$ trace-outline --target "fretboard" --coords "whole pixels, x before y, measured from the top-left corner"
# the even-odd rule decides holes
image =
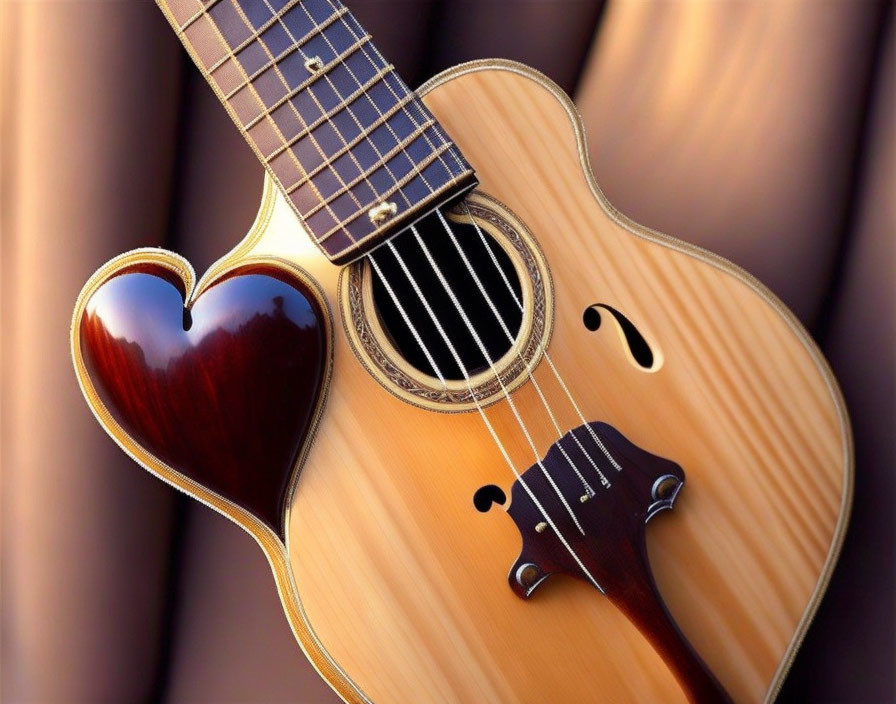
[[[476,185],[474,172],[429,111],[386,62],[353,15],[337,0],[157,0],[182,42],[322,251],[335,263],[343,264],[362,256],[427,213]]]

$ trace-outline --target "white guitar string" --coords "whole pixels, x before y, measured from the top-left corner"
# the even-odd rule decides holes
[[[384,66],[387,62],[374,43],[370,42],[363,45],[360,50],[372,68],[376,69],[376,64],[368,53],[368,47],[372,50],[373,54]],[[440,139],[441,146],[446,147],[449,141],[441,125],[436,120],[434,127]],[[412,114],[407,104],[402,110],[408,117],[415,129],[419,130],[421,125]],[[359,40],[359,36],[349,23],[347,18],[342,22],[348,29],[354,42]],[[458,155],[456,150],[448,150],[459,168],[465,168]],[[424,130],[423,137],[432,151],[437,149]],[[395,100],[400,100],[393,88],[387,81],[383,80]],[[441,154],[438,159],[450,174],[450,169]],[[326,0],[331,9],[335,12],[337,8],[332,0]],[[353,19],[357,25],[357,21],[350,13],[347,17]]]
[[[542,402],[558,434],[558,438],[562,438],[563,434],[557,422],[554,414],[536,381],[530,365],[526,363],[526,368],[529,378],[533,383]],[[559,449],[582,483],[588,495],[592,497],[595,493],[593,489],[581,473],[577,466],[571,460],[563,447],[558,444]],[[572,432],[573,438],[581,451],[598,474],[603,486],[609,487],[610,483],[606,478],[595,462],[587,452],[580,442],[577,436]],[[479,286],[482,292],[509,338],[512,345],[514,341],[506,327],[503,320],[496,311],[491,301],[487,295],[474,271],[470,269],[472,275]],[[370,46],[377,55],[382,63],[386,63],[376,46],[373,44],[366,44],[361,47],[361,52],[372,68],[376,70],[376,64],[367,52],[367,47]],[[406,105],[402,110],[411,122],[415,130],[419,130],[420,125],[411,113]],[[359,38],[354,29],[350,25],[348,19],[344,19],[343,24],[348,30],[353,40],[357,41]],[[594,436],[598,445],[617,469],[621,469],[607,451],[599,439]],[[347,62],[344,62],[345,68],[360,89],[361,83],[356,74],[352,71]],[[386,86],[394,99],[398,100],[398,97],[393,88],[387,80],[383,79],[382,83]],[[337,52],[324,31],[321,35],[329,48],[335,55]],[[443,218],[441,212],[437,211],[440,218],[451,236],[452,240],[457,245],[454,235]],[[315,27],[318,25],[306,7],[302,6],[306,16]],[[431,149],[436,148],[425,131],[421,134]],[[399,141],[398,137],[387,120],[385,124],[391,134],[395,139],[397,144]],[[437,133],[439,134],[443,145],[447,145],[446,136],[440,129]],[[377,105],[371,99],[371,103],[379,116],[384,117],[383,113],[379,109]],[[569,397],[569,393],[565,384],[554,369],[554,372]],[[336,7],[331,0],[326,0],[330,8],[336,12]],[[438,157],[449,173],[451,172],[441,155]],[[347,112],[354,117],[350,107],[346,106]],[[299,52],[305,58],[304,53],[300,47]],[[455,154],[455,159],[460,166],[460,162]],[[293,39],[292,34],[287,30],[291,39]],[[468,262],[464,258],[468,268],[470,268]],[[375,146],[376,153],[381,156]],[[269,0],[264,0],[267,5]],[[421,173],[421,178],[426,182]],[[354,122],[358,123],[356,117]],[[589,428],[593,435],[595,433]],[[543,350],[545,354],[547,350]],[[444,385],[444,380],[441,380]]]
[[[554,375],[567,397],[570,401],[581,420],[582,424],[586,426],[594,441],[617,471],[621,471],[621,467],[615,459],[614,459],[596,433],[586,421],[578,405],[572,396],[565,382],[550,359],[545,347],[542,351]],[[607,488],[611,485],[609,481],[579,440],[574,431],[569,431],[576,444],[592,466],[600,478],[602,485]],[[375,44],[370,43],[361,47],[361,52],[372,68],[376,69],[376,64],[367,52],[368,45],[382,63],[386,64],[385,60],[382,56]],[[521,311],[523,311],[522,303],[518,299],[509,282],[501,269],[490,248],[486,244],[486,248],[494,263],[504,280]],[[574,464],[570,461],[571,465],[590,495],[594,494],[593,490]],[[419,129],[420,125],[412,115],[407,106],[402,110],[411,121],[415,129]],[[357,41],[359,38],[354,29],[349,24],[348,20],[344,20],[343,24],[348,28],[353,40]],[[557,425],[551,410],[547,405],[543,395],[540,390],[538,392],[556,428]],[[447,145],[447,137],[439,125],[437,132],[443,145]],[[470,216],[473,223],[479,236],[485,245],[485,239],[477,222]],[[388,81],[383,80],[384,85],[386,85],[393,97],[397,100],[397,95]],[[424,131],[423,136],[431,150],[435,148],[435,146]],[[350,68],[346,65],[347,70],[360,88],[361,86],[360,82]],[[537,387],[534,376],[531,372],[531,369],[527,363],[527,370],[530,372],[529,377]],[[336,11],[336,7],[332,0],[326,0],[332,11]],[[454,236],[444,219],[442,221],[454,241]],[[324,32],[324,38],[330,48],[335,52],[331,43]],[[460,160],[454,152],[451,152],[454,156],[456,162],[460,165]],[[448,168],[442,156],[439,159],[448,171]],[[496,314],[499,321],[506,330],[503,320]],[[313,23],[313,19],[305,8],[305,13]],[[374,106],[380,116],[382,115],[375,103]],[[397,137],[390,127],[390,131],[397,141]],[[562,453],[566,456],[565,451],[561,448]],[[478,285],[478,277],[473,276],[476,280]],[[440,218],[442,218],[441,212],[439,211]],[[513,342],[512,335],[511,342]],[[468,207],[467,211],[469,215]]]
[[[526,364],[526,370],[529,378],[538,390],[538,394],[550,418],[558,433],[558,438],[562,438],[562,432],[548,403],[536,381],[530,365]],[[582,483],[588,495],[593,497],[594,491],[576,466],[569,457],[564,448],[558,444],[562,453]],[[273,15],[277,16],[277,21],[284,30],[293,43],[297,43],[296,39],[291,31],[276,12],[268,0],[263,0],[268,9]],[[471,269],[473,276],[492,308],[510,338],[512,345],[514,341],[512,337],[494,307],[481,285],[478,278],[473,270]],[[582,447],[577,438],[573,435],[575,441],[586,455],[587,459],[598,472],[602,482],[606,486],[610,485],[597,467],[595,463]],[[347,72],[355,82],[358,88],[362,87],[361,81],[350,67],[347,61],[343,63]],[[344,109],[352,118],[360,130],[363,132],[363,127],[349,105],[345,105]],[[348,144],[344,137],[329,117],[325,121],[330,124],[343,143],[344,147],[348,149]],[[311,14],[307,7],[301,5],[303,11],[305,15],[314,28],[318,28],[319,25]],[[320,35],[334,55],[338,55],[331,41],[325,32],[321,32]],[[403,109],[411,122],[415,130],[419,130],[421,124],[416,121],[407,108]],[[342,24],[346,27],[354,40],[358,41],[358,36],[347,20],[343,20]],[[361,52],[372,68],[376,70],[376,65],[367,53],[365,44],[362,48]],[[401,142],[398,137],[387,120],[384,123],[397,144]],[[370,144],[382,162],[383,158],[379,150],[368,135],[365,140]],[[328,75],[325,75],[325,79],[333,90],[335,95],[340,96],[339,92]],[[457,244],[453,234],[441,214],[442,213],[437,211],[440,218],[451,236],[453,241]],[[387,86],[394,99],[399,99],[390,83],[384,79],[383,84]],[[382,118],[385,117],[375,102],[371,98],[370,103],[378,115]],[[323,113],[324,111],[318,100],[314,96],[310,86],[307,90]],[[298,54],[306,61],[308,57],[302,47],[297,47]],[[431,148],[435,147],[424,130],[423,137]],[[389,174],[397,184],[397,180],[395,176],[384,161],[384,166]],[[422,174],[417,169],[417,172],[423,181],[432,192],[431,186],[426,181]],[[335,11],[336,7],[331,0],[326,0],[331,10]],[[439,159],[450,174],[450,170],[440,154]],[[432,362],[427,350],[423,351],[427,357],[427,361]],[[445,136],[443,132],[439,132],[442,138],[443,144],[445,144]],[[523,426],[524,431],[528,439],[530,437],[527,429]],[[410,202],[405,194],[401,192],[406,201],[410,206]],[[498,374],[491,362],[490,364],[497,378]],[[501,386],[507,396],[503,383],[498,379]],[[407,315],[402,310],[400,312],[403,317]],[[411,162],[416,170],[416,164],[411,159]],[[444,389],[444,379],[439,379],[442,383]],[[378,53],[375,45],[371,45],[374,49]],[[469,269],[469,262],[464,259]],[[514,414],[519,418],[514,407]],[[379,275],[382,272],[377,267]],[[381,276],[381,278],[385,284],[385,279]],[[309,137],[314,141],[313,135]],[[598,440],[598,444],[602,446]]]
[[[499,311],[486,289],[441,211],[437,211],[438,218],[446,231],[455,249],[461,258],[467,270],[510,343],[512,349],[516,341]],[[537,356],[527,361],[518,349],[517,357],[525,366],[530,380],[556,431],[558,440],[562,440],[563,432],[534,374],[533,364]],[[587,496],[591,497],[596,494],[559,441],[557,447],[584,486]],[[608,482],[601,473],[601,479],[604,486],[608,486]],[[579,445],[586,457],[594,464],[587,452]]]
[[[514,402],[494,365],[493,361],[479,335],[472,324],[467,314],[450,285],[445,278],[439,266],[431,254],[428,247],[420,236],[415,226],[411,226],[411,230],[418,244],[444,290],[451,300],[453,305],[463,321],[467,329],[492,371],[501,389],[505,399],[509,405],[532,451],[537,463],[569,514],[581,534],[585,534],[571,507],[542,462],[537,448]],[[427,311],[431,310],[427,305]],[[393,248],[393,252],[398,252]]]
[[[541,469],[552,486],[566,509],[569,513],[579,531],[584,535],[584,532],[575,515],[562,493],[559,489],[547,470],[542,463],[528,430],[523,422],[521,417],[507,390],[499,376],[487,352],[479,339],[466,314],[447,282],[442,275],[440,271],[414,228],[412,228],[415,236],[423,247],[426,255],[437,274],[440,281],[445,288],[462,317],[471,333],[475,336],[476,341],[491,367],[494,372],[503,392],[505,398],[510,405],[517,420],[521,427]],[[411,282],[414,289],[437,328],[443,336],[444,341],[448,344],[453,356],[457,354],[447,337],[429,305],[406,266],[404,266],[403,261],[390,241],[388,244],[391,250],[396,257]],[[584,565],[569,545],[565,538],[560,532],[551,518],[547,515],[545,511],[541,508],[546,520],[553,528],[561,541],[566,547],[584,572],[599,590],[601,588],[587,570]],[[500,444],[498,437],[480,406],[471,387],[470,389],[471,393],[483,419],[492,434],[493,439],[499,442],[499,446],[504,454],[503,444]],[[286,26],[282,19],[267,0],[263,0],[268,9],[273,15],[277,17],[277,21],[295,44],[297,42],[290,31]],[[348,150],[348,143],[337,126],[330,117],[326,117],[325,122],[331,126],[342,142],[344,147]],[[277,67],[273,57],[269,50],[265,50],[274,62],[274,69],[287,89],[290,88]],[[322,114],[327,115],[325,111],[309,86],[308,91],[315,103],[316,103]],[[354,120],[361,130],[360,123],[349,106],[345,105],[344,109]],[[313,133],[309,133],[309,138],[315,145],[320,152],[321,149]],[[294,105],[290,101],[290,105],[297,118],[304,124],[304,121],[298,113]],[[399,311],[406,323],[410,323],[410,319],[401,307]],[[309,13],[305,10],[306,14],[314,27],[319,28],[318,24]],[[382,162],[382,156],[377,149],[368,136],[367,140],[374,149]],[[470,385],[469,376],[462,365],[459,365],[465,376],[469,387]],[[341,95],[339,94],[328,75],[326,79],[330,84],[337,96]],[[338,173],[333,173],[344,188],[346,184]],[[307,60],[307,57],[301,47],[296,47],[301,57]],[[387,165],[384,163],[386,169],[397,185],[397,180]],[[424,344],[422,348],[429,361],[432,358]],[[382,113],[371,99],[371,103],[379,115],[383,117]],[[352,157],[362,174],[364,173],[357,160],[352,153]],[[419,345],[422,344],[422,338],[412,332]],[[373,193],[377,192],[370,183],[366,176],[364,176]],[[527,492],[534,501],[536,501],[533,493],[526,487]],[[522,479],[514,467],[512,467],[515,475],[520,479]],[[350,192],[351,197],[361,207],[353,193]],[[394,292],[390,286],[386,289],[392,296]],[[411,160],[415,170],[419,173],[416,163]],[[401,194],[409,204],[407,196],[402,191]],[[356,76],[354,79],[360,88],[361,85]],[[328,38],[325,37],[329,46],[333,48]],[[419,127],[418,123],[412,121],[415,127]],[[370,60],[368,55],[364,52],[365,57]],[[444,377],[439,380],[444,384]],[[456,361],[459,361],[459,356],[456,356]],[[374,68],[376,66],[371,62]],[[329,3],[331,7],[333,3]],[[379,270],[379,266],[375,267]]]
[[[545,346],[542,350],[545,359],[557,380],[581,421],[588,429],[594,441],[617,471],[621,472],[622,468],[587,422],[579,406],[553,362]],[[464,208],[494,266],[503,280],[506,287],[520,310],[524,312],[524,307],[522,302],[518,297],[487,241],[484,234],[465,201]],[[579,441],[572,430],[571,434],[579,447],[591,463],[595,470],[600,476],[604,485],[609,487],[610,483]]]
[[[383,284],[386,290],[399,312],[404,322],[412,334],[418,345],[423,352],[428,362],[431,366],[440,382],[443,390],[448,388],[444,377],[428,349],[425,345],[416,328],[411,321],[403,306],[394,292],[390,284],[371,254],[368,257],[373,267]]]
[[[415,132],[419,132],[431,151],[436,151],[436,147],[429,137],[426,130],[420,131],[422,124],[416,120],[410,109],[411,104],[402,105],[401,111],[406,115],[413,126]],[[388,63],[373,42],[367,42],[360,47],[360,52],[375,71],[378,67],[368,52],[368,46],[385,67]],[[359,41],[360,37],[349,23],[349,19],[356,21],[350,12],[342,21],[354,42]],[[399,103],[400,98],[388,80],[384,77],[380,82],[386,87],[394,100]],[[360,89],[361,83],[346,61],[342,64]],[[447,139],[437,121],[433,126],[438,128],[437,132],[441,138],[442,146],[448,147]],[[455,150],[448,149],[454,158],[455,163],[463,170],[464,166],[461,162]],[[444,167],[447,173],[452,173],[441,152],[437,158]],[[396,134],[387,119],[384,124],[395,139],[396,143],[400,142]],[[321,35],[331,50],[336,54],[335,49],[324,31]],[[371,98],[370,102],[380,117],[386,117]],[[332,0],[326,0],[329,7],[336,13],[337,9]],[[311,23],[317,26],[307,9],[302,6]],[[432,189],[420,173],[421,179]]]
[[[348,141],[325,109],[312,89],[313,83],[305,89],[325,119],[323,124],[328,124],[339,138],[347,155],[354,163],[362,179],[369,187],[372,193],[380,197],[370,180],[371,174],[367,173],[361,165],[353,149],[349,148]],[[398,180],[369,134],[364,139],[372,147],[378,158],[378,164],[382,164],[397,188],[396,194],[401,196],[409,207],[413,204],[399,185]],[[277,18],[277,22],[295,46],[298,54],[306,62],[310,59],[281,16],[268,0],[263,1],[268,10]],[[364,132],[363,126],[349,106],[345,104],[339,91],[334,84],[327,71],[322,75],[343,107],[356,125],[360,133]],[[338,192],[348,195],[356,204],[359,209],[363,207],[354,192],[354,186],[349,186],[335,168],[329,169],[338,181],[341,187]],[[320,30],[317,35],[323,37],[335,57],[339,56],[326,34],[301,1],[300,6],[315,30]],[[277,60],[259,37],[259,43],[264,44],[266,52],[271,59],[271,67],[277,74],[289,95],[290,87],[278,66]],[[314,130],[309,130],[308,137],[317,148],[325,162],[330,162],[314,134]],[[301,116],[290,98],[287,102],[306,131],[309,125]],[[431,194],[434,190],[423,178],[415,161],[408,157],[414,169],[419,174]],[[358,88],[362,88],[362,84],[348,67],[348,56],[342,63],[356,82]],[[396,144],[401,145],[396,134],[392,131]],[[378,113],[382,118],[382,114],[371,100]],[[248,22],[249,29],[254,29]],[[350,239],[354,239],[349,233]],[[292,151],[291,147],[287,150]]]
[[[420,290],[417,282],[394,246],[390,240],[387,243],[411,285],[419,297],[431,320],[448,348],[464,377],[474,403],[481,418],[511,471],[540,513],[587,578],[603,594],[603,589],[584,564],[515,466],[503,444],[479,401],[470,381],[470,376],[457,351],[428,302]],[[404,319],[414,336],[425,349],[422,339],[410,319]],[[396,306],[400,305],[390,286],[389,291]],[[370,253],[367,258],[374,262],[374,254]]]

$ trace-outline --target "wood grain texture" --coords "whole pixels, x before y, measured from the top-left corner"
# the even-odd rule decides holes
[[[479,228],[500,243],[516,272],[524,313],[513,347],[491,366],[471,375],[469,380],[447,378],[444,387],[438,378],[417,369],[401,356],[383,325],[374,300],[370,260],[353,263],[341,275],[339,296],[346,330],[354,354],[384,387],[410,403],[438,411],[456,412],[475,409],[474,396],[482,407],[504,398],[504,390],[511,392],[527,379],[520,369],[527,364],[536,365],[549,340],[553,327],[553,294],[548,267],[537,244],[522,224],[498,204],[476,192],[465,198],[458,210],[473,213]],[[392,286],[407,281],[401,270],[395,271],[395,259],[381,256],[377,258],[378,266],[388,268],[392,263],[394,273],[387,275]],[[482,306],[482,294],[474,288],[469,306]],[[502,342],[507,339],[486,309],[487,324],[496,328]],[[466,223],[470,219],[449,212],[448,221]],[[491,266],[484,251],[478,250],[487,268]],[[415,275],[422,289],[421,275]]]
[[[540,463],[531,465],[513,485],[508,513],[517,525],[524,545],[508,576],[510,587],[521,598],[530,600],[537,591],[548,587],[547,578],[557,573],[576,577],[597,588],[628,617],[654,647],[674,674],[689,700],[698,704],[723,704],[731,699],[685,638],[669,614],[656,587],[647,559],[645,535],[646,522],[664,509],[671,509],[686,481],[683,470],[677,464],[643,451],[607,423],[593,423],[572,429],[554,444]],[[594,496],[584,495],[578,505],[572,501],[581,532],[573,522],[571,513],[564,512],[557,495],[572,497],[582,493],[582,477],[594,477],[583,456],[585,452],[607,468],[610,478]],[[563,535],[572,549],[566,551],[557,536]],[[547,527],[545,516],[550,516],[557,532]],[[549,475],[560,489],[556,494],[548,481]],[[618,471],[607,462],[609,457],[620,464]],[[578,474],[569,470],[575,461],[580,464]],[[606,458],[597,444],[598,439],[607,451]]]
[[[737,701],[761,701],[770,694],[839,541],[851,477],[849,435],[838,392],[817,352],[798,325],[756,282],[724,262],[637,229],[595,197],[568,108],[544,83],[511,69],[459,72],[430,91],[425,100],[477,169],[483,190],[504,203],[534,232],[550,266],[555,288],[555,328],[549,353],[590,420],[606,420],[645,450],[680,463],[690,479],[675,511],[648,530],[648,548],[659,589],[684,633]],[[337,335],[334,379],[320,437],[310,453],[291,510],[289,553],[298,592],[321,644],[374,701],[450,701],[671,701],[682,694],[654,649],[612,604],[575,580],[559,578],[525,604],[506,586],[507,557],[519,554],[520,537],[509,517],[474,510],[472,494],[485,483],[509,488],[512,477],[476,414],[446,416],[417,409],[385,393],[352,356],[344,338]],[[633,365],[614,334],[587,332],[581,312],[597,301],[613,306],[636,324],[662,359],[653,373]],[[518,467],[527,467],[533,459],[505,403],[487,411]],[[538,446],[544,450],[555,439],[530,383],[514,394]],[[565,428],[579,424],[544,362],[535,374]],[[329,293],[335,291],[336,270],[301,260]],[[281,249],[273,230],[288,224],[273,214],[270,246]]]
[[[328,314],[306,283],[276,267],[246,266],[217,281],[186,309],[184,283],[162,264],[143,264],[111,274],[89,298],[80,326],[80,344],[87,371],[106,408],[139,444],[174,468],[255,514],[282,538],[287,495],[293,483],[294,470],[310,432],[327,378],[329,355],[326,319]]]
[[[428,84],[425,101],[477,169],[483,190],[509,207],[528,226],[543,250],[554,281],[554,328],[549,353],[589,421],[606,421],[647,452],[672,460],[684,469],[688,483],[672,511],[647,529],[648,551],[657,585],[681,630],[736,701],[755,702],[773,697],[817,604],[840,548],[851,495],[852,451],[848,423],[835,382],[805,331],[774,297],[742,271],[705,252],[638,227],[613,211],[592,181],[573,105],[545,79],[515,64],[479,63],[460,67]],[[297,262],[317,280],[335,315],[334,370],[325,412],[288,507],[285,545],[245,513],[179,477],[120,437],[115,438],[147,467],[246,526],[268,554],[291,625],[308,657],[347,701],[409,702],[684,701],[684,694],[660,655],[618,608],[583,582],[558,575],[525,602],[507,584],[507,568],[521,551],[520,533],[498,506],[483,515],[473,507],[474,492],[494,483],[509,493],[514,478],[476,413],[442,414],[418,408],[385,391],[351,353],[337,299],[339,273],[304,235],[290,206],[268,181],[260,216],[246,240],[213,268],[208,277],[249,255]],[[649,371],[636,364],[610,323],[593,333],[582,324],[583,311],[597,302],[619,310],[643,333],[656,358]],[[498,403],[486,411],[517,468],[529,467],[534,459],[506,403]],[[542,454],[557,438],[530,383],[513,395]],[[544,361],[534,373],[564,429],[581,423]]]

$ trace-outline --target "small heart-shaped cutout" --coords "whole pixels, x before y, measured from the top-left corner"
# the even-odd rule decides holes
[[[107,271],[87,286],[75,320],[76,367],[83,363],[81,382],[87,396],[95,410],[108,431],[121,443],[120,432],[103,420],[108,414],[136,445],[136,458],[150,465],[154,459],[253,514],[283,539],[286,507],[294,475],[318,417],[329,370],[329,317],[317,288],[295,272],[273,263],[247,262],[231,269],[207,286],[185,307],[193,281],[182,274],[190,267],[173,255],[158,252]]]

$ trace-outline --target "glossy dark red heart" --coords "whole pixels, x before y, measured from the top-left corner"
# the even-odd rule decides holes
[[[329,344],[326,311],[308,283],[273,265],[248,265],[234,270],[201,292],[188,313],[184,307],[184,283],[162,265],[148,262],[115,273],[92,293],[84,308],[79,335],[84,366],[96,393],[116,421],[142,448],[177,471],[248,510],[283,537],[286,502],[294,470],[314,424],[328,369]]]

